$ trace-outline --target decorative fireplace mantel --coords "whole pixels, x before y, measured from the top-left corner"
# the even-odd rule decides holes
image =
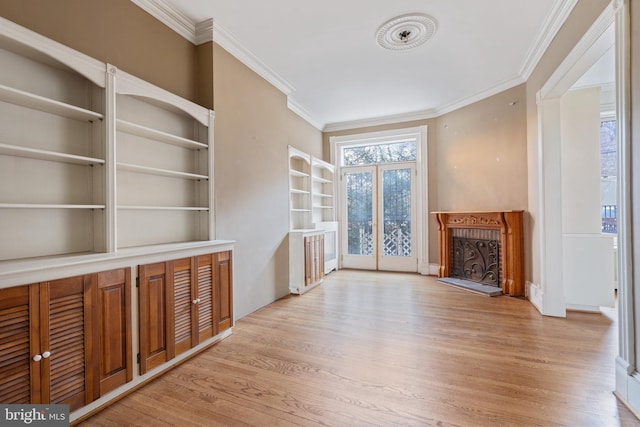
[[[433,212],[438,222],[438,236],[439,262],[438,277],[452,277],[453,253],[452,247],[454,234],[460,230],[494,230],[499,232],[500,258],[500,279],[502,292],[511,296],[524,296],[525,285],[524,280],[524,256],[523,219],[524,211],[518,210],[511,211],[465,212]]]

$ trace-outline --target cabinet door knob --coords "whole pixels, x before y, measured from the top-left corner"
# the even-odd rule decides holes
[[[45,351],[42,355],[43,358],[49,358],[51,354],[49,351]]]
[[[34,361],[37,362],[41,360],[42,358],[43,357],[39,354],[36,354],[33,358]]]
[[[197,304],[198,303],[198,299],[196,299],[192,300],[193,305],[194,304]]]

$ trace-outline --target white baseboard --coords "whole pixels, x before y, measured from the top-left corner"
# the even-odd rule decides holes
[[[525,289],[527,297],[534,307],[542,314],[542,306],[543,302],[542,295],[543,297],[543,292],[539,285],[538,285],[527,280]]]
[[[432,275],[437,276],[439,271],[439,264],[429,264],[429,275]]]
[[[576,304],[566,304],[566,309],[568,310],[585,312],[594,313],[600,313],[601,311],[599,306],[584,305]]]

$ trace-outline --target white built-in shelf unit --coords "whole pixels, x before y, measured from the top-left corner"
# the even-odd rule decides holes
[[[0,262],[5,263],[37,257],[66,257],[89,254],[110,254],[126,248],[152,248],[156,245],[195,243],[214,240],[213,181],[213,112],[112,66],[94,59],[0,17],[0,187]]]

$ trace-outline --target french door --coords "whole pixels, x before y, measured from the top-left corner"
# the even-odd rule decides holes
[[[342,167],[342,217],[340,222],[342,227],[342,267],[349,268],[395,271],[417,271],[416,229],[416,202],[415,185],[416,171],[414,162]]]

